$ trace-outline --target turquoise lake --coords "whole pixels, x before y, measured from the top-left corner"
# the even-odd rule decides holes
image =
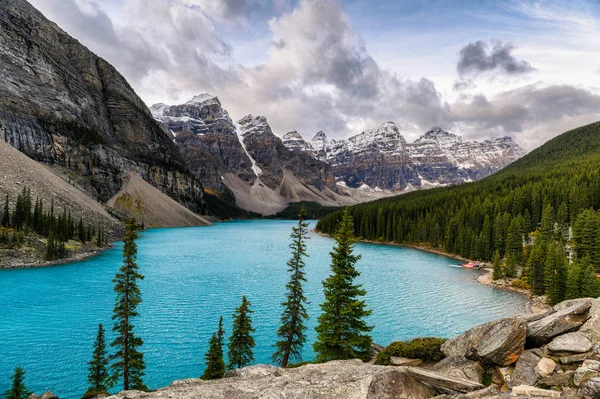
[[[145,278],[141,283],[143,302],[135,332],[145,340],[146,382],[150,389],[168,385],[174,380],[201,376],[204,369],[204,355],[210,337],[217,327],[219,316],[224,315],[226,332],[230,333],[231,315],[245,293],[252,304],[256,343],[255,353],[256,363],[269,363],[287,281],[288,237],[294,221],[238,221],[217,224],[211,227],[149,230],[140,234],[138,263]],[[115,243],[114,247],[86,261],[47,268],[0,270],[0,393],[9,387],[9,378],[15,366],[26,368],[26,385],[39,395],[48,389],[63,399],[80,398],[86,389],[87,367],[99,323],[103,323],[110,334],[114,297],[112,280],[121,263],[121,243]],[[366,299],[373,313],[369,320],[375,327],[372,333],[375,342],[386,345],[393,341],[423,336],[452,337],[478,324],[527,310],[526,297],[475,283],[477,272],[448,266],[457,262],[442,256],[408,248],[371,244],[356,244],[356,252],[363,255],[357,266],[362,274],[360,280],[368,292]],[[334,240],[311,233],[306,270],[308,281],[305,288],[309,302],[308,343],[304,351],[305,361],[313,358],[314,327],[322,299],[321,281],[329,275],[329,254]]]

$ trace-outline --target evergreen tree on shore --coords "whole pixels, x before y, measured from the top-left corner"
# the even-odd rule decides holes
[[[255,346],[255,342],[251,334],[255,331],[252,327],[251,313],[254,313],[250,308],[251,304],[244,295],[241,306],[234,311],[232,331],[229,341],[228,348],[228,358],[229,362],[228,367],[230,369],[241,368],[250,365],[254,358],[253,349]]]
[[[504,272],[502,262],[499,251],[496,251],[494,255],[493,262],[493,270],[492,279],[494,280],[498,280],[503,278],[504,276]]]
[[[537,237],[534,245],[531,250],[527,266],[528,281],[532,289],[533,294],[538,295],[544,295],[544,252],[540,238],[541,237]]]
[[[201,377],[204,380],[210,380],[222,378],[225,372],[225,365],[223,357],[223,350],[221,332],[222,334],[222,316],[220,319],[218,331],[212,335],[209,345],[209,349],[205,355],[205,363],[207,367]]]
[[[288,271],[291,275],[290,280],[286,286],[287,291],[286,300],[281,304],[284,308],[281,318],[281,324],[277,332],[279,339],[275,345],[276,351],[272,357],[274,362],[279,363],[282,367],[286,367],[290,361],[297,362],[302,360],[301,352],[306,340],[306,331],[305,321],[309,317],[305,306],[306,300],[304,293],[303,284],[306,280],[304,269],[305,265],[304,257],[308,256],[306,252],[306,242],[308,238],[308,225],[305,221],[306,213],[305,209],[302,205],[300,212],[297,226],[292,228],[290,249],[292,250],[292,257],[288,262]]]
[[[556,244],[551,241],[547,248],[547,252],[545,264],[545,290],[548,301],[551,305],[557,304],[565,299],[567,280],[566,259],[560,244]]]
[[[145,366],[143,353],[139,350],[144,341],[135,335],[134,330],[133,319],[139,315],[137,308],[142,301],[138,281],[145,277],[138,272],[139,268],[136,262],[137,254],[137,246],[135,241],[138,237],[137,232],[138,225],[133,217],[127,224],[124,238],[123,255],[123,264],[113,281],[116,295],[115,305],[112,318],[115,322],[113,329],[117,336],[111,344],[116,350],[110,359],[114,362],[111,366],[111,383],[123,380],[123,390],[147,390],[143,381]]]
[[[331,253],[332,263],[331,267],[332,273],[323,283],[325,302],[321,305],[322,313],[318,318],[317,333],[317,340],[313,345],[318,361],[323,361],[360,358],[365,359],[369,356],[372,343],[372,338],[368,333],[374,328],[367,325],[365,318],[370,315],[371,311],[367,310],[365,301],[361,299],[366,293],[362,286],[354,284],[354,279],[361,275],[354,266],[361,257],[353,254],[353,247],[355,242],[352,217],[346,207],[339,228],[334,236],[336,243]]]
[[[106,348],[105,335],[105,331],[102,324],[99,324],[97,336],[94,344],[93,355],[89,363],[89,367],[88,382],[90,385],[84,397],[88,397],[95,396],[102,393],[106,393],[109,385],[109,375],[108,368],[109,362]]]
[[[10,223],[10,213],[9,200],[9,196],[10,195],[6,194],[4,208],[2,219],[0,222],[0,225],[4,227],[9,227]]]
[[[21,367],[15,367],[14,373],[11,377],[11,387],[5,394],[6,399],[27,399],[32,392],[27,389],[24,383],[24,377],[26,373]]]
[[[217,333],[218,341],[219,339],[219,344],[222,348],[224,344],[224,340],[225,332],[223,325],[223,316],[220,316],[218,329]]]

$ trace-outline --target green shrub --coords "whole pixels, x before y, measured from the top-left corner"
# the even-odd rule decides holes
[[[431,337],[426,337],[424,338],[416,338],[409,342],[399,341],[391,344],[378,354],[375,364],[382,365],[389,365],[391,356],[410,358],[413,359],[419,359],[425,361],[438,361],[444,358],[441,348],[446,339]]]
[[[517,280],[513,280],[511,283],[511,287],[521,289],[529,289],[530,287],[530,286],[526,281],[519,279]]]

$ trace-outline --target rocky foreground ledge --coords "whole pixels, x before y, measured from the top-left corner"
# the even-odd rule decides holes
[[[330,399],[391,399],[468,398],[472,399],[495,398],[600,398],[600,299],[588,298],[566,301],[543,314],[507,318],[475,327],[461,335],[444,343],[442,350],[446,357],[438,363],[421,367],[405,366],[378,366],[358,360],[336,361],[320,364],[311,364],[293,369],[284,369],[267,365],[257,365],[229,372],[226,379],[211,381],[192,379],[177,381],[170,386],[153,392],[124,391],[110,398],[117,399],[251,399]],[[394,364],[413,364],[410,359],[391,358]]]

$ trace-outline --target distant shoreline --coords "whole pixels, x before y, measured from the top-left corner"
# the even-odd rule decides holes
[[[113,246],[111,246],[102,249],[90,250],[78,253],[63,259],[59,259],[51,261],[39,261],[34,263],[16,262],[12,264],[8,264],[6,265],[0,264],[0,270],[20,269],[41,268],[60,265],[77,262],[89,259],[98,255],[103,251],[111,248]]]
[[[527,306],[530,313],[536,314],[543,313],[552,308],[536,297],[531,295],[531,291],[526,289],[521,289],[513,287],[507,284],[497,283],[492,280],[493,269],[490,267],[484,267],[479,270],[485,273],[475,277],[475,281],[480,284],[503,290],[509,291],[523,295],[527,297]],[[439,255],[459,261],[467,263],[481,263],[458,255],[450,254],[442,250],[432,248],[425,246],[421,246],[413,244],[402,244],[391,242],[385,242],[359,239],[358,242],[365,243],[390,246],[394,246],[414,249]],[[311,230],[322,237],[333,238],[333,236],[318,231],[315,229]]]

